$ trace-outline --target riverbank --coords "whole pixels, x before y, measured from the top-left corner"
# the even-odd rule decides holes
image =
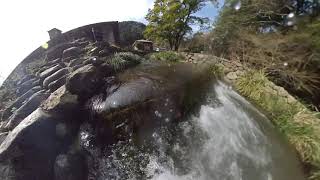
[[[305,171],[309,178],[309,179],[320,180],[320,119],[318,118],[319,114],[310,110],[298,100],[287,92],[284,88],[276,85],[268,79],[263,71],[255,71],[245,66],[238,62],[232,62],[221,59],[214,69],[228,82],[242,95],[247,98],[265,113],[279,131],[286,136],[288,140],[295,148],[301,160],[305,166]]]
[[[304,166],[305,174],[312,180],[320,180],[320,124],[319,113],[312,111],[282,87],[278,86],[268,79],[266,75],[263,71],[257,71],[250,68],[237,61],[231,61],[213,56],[209,55],[193,53],[182,53],[176,56],[179,57],[183,56],[183,62],[197,64],[206,64],[211,67],[211,72],[216,76],[218,76],[231,85],[243,96],[249,100],[265,114],[271,120],[274,125],[288,140],[295,149]]]

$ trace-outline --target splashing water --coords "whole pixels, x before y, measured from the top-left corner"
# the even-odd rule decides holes
[[[224,179],[231,180],[298,180],[304,179],[300,165],[293,151],[287,145],[283,139],[272,127],[271,123],[249,103],[228,86],[221,82],[216,82],[207,95],[205,101],[199,108],[199,112],[191,115],[182,122],[175,124],[167,125],[159,127],[143,144],[138,146],[134,144],[132,140],[125,142],[120,142],[111,146],[111,153],[106,153],[93,148],[91,151],[96,162],[95,170],[91,170],[91,174],[94,179],[142,179],[165,180],[220,180]],[[156,116],[160,118],[167,118],[165,117]]]

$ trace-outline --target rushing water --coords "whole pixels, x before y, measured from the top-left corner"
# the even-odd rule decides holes
[[[194,112],[184,117],[182,121],[172,122],[164,116],[160,116],[161,111],[155,111],[154,117],[163,118],[166,123],[162,124],[152,132],[150,136],[146,135],[140,143],[135,143],[134,137],[103,148],[89,144],[93,137],[89,131],[82,130],[82,144],[90,153],[92,158],[89,165],[90,177],[94,179],[143,179],[166,180],[299,180],[304,179],[301,166],[294,152],[284,139],[273,127],[269,120],[250,104],[227,85],[219,81],[214,81],[208,89],[206,95],[201,104]]]

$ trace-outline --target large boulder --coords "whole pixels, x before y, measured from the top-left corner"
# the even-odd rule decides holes
[[[151,80],[147,78],[142,77],[131,82],[123,83],[119,88],[118,86],[117,90],[110,95],[104,100],[103,105],[102,105],[98,107],[103,107],[102,111],[106,113],[110,112],[113,109],[120,109],[126,107],[130,105],[134,105],[140,103],[141,103],[152,97],[155,97],[158,92],[157,84],[156,84]]]
[[[107,66],[103,68],[103,70],[99,68],[92,65],[86,65],[76,70],[70,74],[67,80],[66,87],[69,91],[73,94],[79,95],[80,97],[85,98],[92,96],[103,84],[103,78],[108,76],[112,73],[112,69],[107,67]]]
[[[66,88],[66,86],[62,86],[50,95],[49,97],[41,106],[45,111],[62,116],[66,116],[67,114],[64,113],[71,113],[74,111],[75,111],[80,108],[79,105],[78,100],[78,96],[76,95],[71,94]]]
[[[54,81],[57,80],[65,75],[69,73],[69,69],[68,68],[65,68],[61,69],[57,71],[51,75],[46,78],[43,82],[43,86],[44,88],[48,88],[48,85]]]
[[[0,146],[0,172],[2,176],[10,175],[11,177],[7,179],[41,179],[54,180],[54,163],[57,153],[60,149],[56,133],[56,126],[58,121],[52,119],[52,118],[49,114],[45,113],[40,109],[38,109],[21,122],[6,138]]]
[[[57,116],[48,112],[43,111],[41,108],[38,108],[9,133],[3,142],[0,146],[0,178],[5,179],[3,178],[18,180],[28,179],[33,180],[38,179],[55,180],[55,172],[54,168],[56,159],[58,154],[62,154],[68,152],[71,145],[75,143],[77,128],[79,125],[70,123],[70,116]]]
[[[9,121],[5,127],[7,129],[11,130],[17,126],[21,121],[38,108],[42,102],[46,99],[47,99],[50,94],[45,92],[43,89],[42,91],[40,91],[31,96],[27,102],[18,109],[15,112],[10,118]]]
[[[79,58],[82,53],[82,50],[78,47],[71,47],[69,48],[64,50],[63,53],[63,61],[70,61],[72,59]]]

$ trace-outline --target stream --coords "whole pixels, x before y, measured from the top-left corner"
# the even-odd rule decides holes
[[[142,118],[153,118],[158,119],[159,124],[151,130],[139,130],[143,132],[149,132],[137,137],[133,135],[110,144],[102,146],[92,143],[96,137],[90,132],[90,128],[82,129],[80,144],[90,153],[89,175],[90,179],[120,179],[184,180],[300,180],[305,179],[301,165],[293,149],[279,132],[275,130],[271,122],[251,104],[225,83],[219,80],[213,79],[208,82],[200,102],[189,111],[174,121],[166,115],[173,109],[162,108],[151,111],[155,113]],[[158,77],[163,77],[175,74],[175,80],[184,77],[185,72],[178,71],[179,65],[165,68],[165,73],[159,73],[159,67],[155,67],[158,71],[150,71],[150,67],[146,68],[134,69],[139,76],[150,77],[154,81],[160,81]],[[162,101],[166,107],[170,100],[163,96]],[[192,88],[200,88],[193,85]],[[195,98],[199,94],[193,94]],[[135,73],[130,70],[131,75]],[[166,86],[171,83],[167,82]],[[184,65],[183,69],[187,69]]]

